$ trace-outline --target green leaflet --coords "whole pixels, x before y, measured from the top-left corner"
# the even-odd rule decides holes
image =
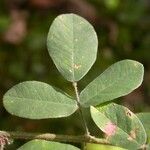
[[[108,141],[114,145],[118,146],[132,150],[136,150],[143,146],[146,142],[147,137],[143,126],[142,124],[136,115],[132,113],[129,109],[123,106],[112,103],[98,108],[97,109],[92,106],[91,107],[91,114],[92,118],[96,124],[105,134]]]
[[[64,144],[56,142],[52,142],[43,140],[34,140],[30,141],[25,144],[16,150],[80,150],[80,149],[76,147],[69,144]]]
[[[47,45],[49,53],[55,64],[57,68],[64,77],[65,78],[69,81],[71,81],[71,82],[80,80],[89,70],[95,61],[96,59],[98,43],[97,36],[95,31],[91,24],[83,18],[77,15],[73,14],[65,14],[58,16],[53,22],[48,33],[47,44]]]
[[[114,99],[128,94],[141,85],[141,84],[143,80],[144,69],[142,64],[136,61],[130,60],[122,60],[112,65],[93,81],[81,92],[80,97],[81,101],[81,105],[85,107],[89,107],[91,105],[97,105]]]
[[[12,114],[17,116],[26,118],[35,119],[54,118],[65,117],[70,115],[76,111],[77,107],[76,101],[72,99],[68,96],[64,94],[58,89],[51,86],[45,83],[36,81],[27,81],[16,85],[9,90],[4,96],[3,99],[4,106],[8,112]]]

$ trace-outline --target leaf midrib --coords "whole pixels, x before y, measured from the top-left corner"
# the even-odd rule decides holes
[[[74,63],[74,53],[75,49],[73,48],[75,48],[74,43],[74,16],[72,14],[72,69],[73,75],[72,73],[73,77],[73,82],[75,80],[75,76]]]
[[[40,99],[38,99],[38,97],[36,102],[44,102],[48,103],[59,104],[57,105],[62,104],[68,106],[70,105],[71,106],[75,105],[74,106],[76,105],[77,107],[76,103],[72,103],[71,105],[71,103],[67,103],[66,105],[66,103],[62,103],[60,102],[56,103],[52,101],[45,101],[44,99],[44,101]],[[18,99],[21,101],[26,101],[21,99],[26,99],[30,101],[31,100],[32,101],[36,100],[34,99],[22,97],[9,96],[5,96],[5,98],[9,98],[13,99],[11,98]],[[67,102],[67,101],[66,100],[66,102]]]

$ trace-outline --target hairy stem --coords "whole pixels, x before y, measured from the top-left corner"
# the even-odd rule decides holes
[[[85,131],[86,136],[87,135],[90,135],[86,122],[85,118],[84,117],[82,108],[80,104],[79,91],[78,93],[77,83],[75,82],[73,82],[73,86],[75,91],[77,104],[78,105],[81,117]]]
[[[1,139],[2,137],[10,139],[16,139],[29,140],[38,139],[50,141],[65,142],[83,143],[90,143],[105,144],[109,144],[110,146],[110,143],[105,139],[101,139],[94,137],[90,135],[86,136],[88,135],[80,135],[76,136],[72,135],[62,135],[47,133],[33,133],[21,132],[5,131],[0,131],[0,135]]]

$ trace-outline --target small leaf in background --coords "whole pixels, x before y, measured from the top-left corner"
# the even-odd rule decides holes
[[[148,141],[150,144],[150,113],[146,112],[148,113],[140,113],[136,114],[138,118],[139,118],[143,125],[146,131],[148,137]]]
[[[89,107],[91,105],[97,105],[114,99],[128,94],[141,85],[141,84],[143,80],[144,69],[142,64],[136,61],[130,60],[122,60],[124,61],[120,61],[112,65],[93,81],[81,92],[80,97],[81,101],[81,105],[85,107]]]
[[[91,24],[83,18],[77,15],[73,14],[65,14],[58,16],[53,22],[48,33],[47,44],[49,53],[53,60],[57,68],[64,77],[65,78],[69,81],[77,81],[81,79],[89,70],[92,66],[96,59],[98,43],[97,36],[95,31]]]
[[[126,150],[126,149],[119,147],[108,145],[99,144],[95,144],[87,143],[86,146],[86,150]]]
[[[25,144],[19,148],[17,149],[20,150],[80,150],[80,149],[76,147],[69,144],[64,144],[56,142],[52,142],[43,140],[34,140],[30,141]]]
[[[104,0],[105,7],[109,9],[113,9],[112,10],[117,8],[119,5],[120,0]]]
[[[123,106],[112,103],[98,108],[97,109],[92,106],[91,107],[91,114],[92,118],[96,124],[105,134],[107,141],[114,145],[133,150],[134,149],[138,149],[143,146],[146,142],[147,137],[143,126],[142,124],[136,115],[132,113],[129,109]]]
[[[65,117],[70,115],[76,111],[77,110],[77,106],[76,101],[72,99],[68,96],[62,93],[61,92],[60,90],[53,87],[45,83],[36,81],[27,81],[19,84],[18,84],[10,89],[4,96],[3,100],[4,106],[8,112],[14,115],[25,118],[35,119],[54,118]]]

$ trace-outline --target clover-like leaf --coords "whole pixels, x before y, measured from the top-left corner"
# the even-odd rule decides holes
[[[65,78],[69,81],[77,81],[81,79],[89,70],[95,61],[96,59],[98,43],[97,36],[91,24],[83,18],[77,15],[73,14],[64,14],[57,17],[56,18],[53,22],[51,26],[48,34],[47,43],[49,53],[53,60],[57,68],[64,77]]]
[[[25,144],[16,150],[80,150],[80,149],[76,147],[69,144],[64,144],[56,142],[52,142],[43,140],[34,140],[30,141]]]
[[[138,149],[143,146],[146,142],[147,138],[145,130],[142,124],[136,115],[133,113],[127,108],[123,106],[112,103],[98,108],[97,109],[92,106],[91,107],[91,114],[92,118],[96,124],[105,134],[106,138],[111,144],[125,148],[132,150],[137,149]]]
[[[56,118],[68,116],[75,112],[77,108],[77,106],[76,101],[72,99],[68,96],[60,91],[60,90],[49,85],[45,83],[36,81],[27,81],[16,85],[6,92],[6,93],[3,98],[3,102],[4,106],[8,112],[14,115],[25,118],[36,119],[52,118]]]
[[[97,105],[114,99],[128,94],[141,85],[141,84],[143,80],[144,69],[142,64],[136,61],[130,60],[123,60],[116,63],[111,66],[93,81],[81,92],[80,97],[81,101],[81,105],[85,107],[89,107],[91,105]]]

